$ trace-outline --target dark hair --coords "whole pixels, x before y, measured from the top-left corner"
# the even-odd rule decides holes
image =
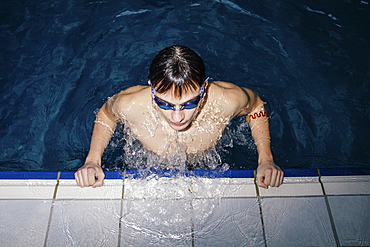
[[[156,55],[151,64],[148,77],[151,82],[151,84],[158,93],[164,93],[174,87],[174,97],[181,97],[183,93],[189,90],[194,90],[201,87],[203,85],[205,78],[205,69],[203,61],[194,51],[192,51],[189,47],[173,45],[162,50]]]

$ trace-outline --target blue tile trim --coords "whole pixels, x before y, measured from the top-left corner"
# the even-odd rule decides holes
[[[105,172],[105,179],[123,179],[124,175],[124,172],[122,171],[107,171],[109,172]]]
[[[105,179],[123,179],[123,171],[105,171]],[[76,173],[74,172],[61,172],[60,177],[60,179],[75,179],[74,174]]]
[[[133,178],[141,178],[154,173],[160,177],[169,177],[182,175],[185,176],[196,176],[210,178],[253,178],[254,176],[253,170],[230,170],[224,171],[219,169],[217,170],[196,170],[177,172],[162,170],[132,170],[126,171],[126,177]],[[0,179],[57,179],[58,172],[37,172],[33,171],[25,172],[0,171]],[[347,169],[341,168],[339,169],[320,169],[320,176],[337,176],[360,175],[370,175],[370,168],[355,168]],[[286,177],[307,177],[318,176],[318,169],[283,169]],[[123,179],[124,175],[124,171],[105,171],[106,179]],[[61,172],[60,179],[74,179],[74,172]]]
[[[195,176],[209,178],[254,178],[253,170],[229,170],[225,171],[218,169],[214,170],[198,170],[184,171],[176,172],[165,170],[132,170],[126,171],[126,178],[142,178],[154,174],[160,177],[164,177],[183,176]]]
[[[4,171],[0,172],[0,179],[49,179],[53,180],[54,178],[56,181],[58,174],[58,172],[32,172],[34,171],[26,172],[17,172],[7,171]]]
[[[76,172],[61,172],[60,177],[60,179],[74,179],[74,173]]]
[[[319,176],[318,171],[317,169],[310,168],[308,169],[284,169],[284,176],[287,177],[312,177]]]

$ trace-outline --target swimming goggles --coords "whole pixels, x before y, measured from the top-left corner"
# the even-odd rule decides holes
[[[204,91],[204,86],[202,86],[200,90],[200,94],[195,98],[180,105],[179,111],[186,109],[193,109],[197,107],[199,102],[200,102],[202,95]],[[155,92],[153,87],[151,87],[151,91],[153,95],[154,100],[160,109],[167,110],[171,110],[176,111],[175,104],[172,104],[164,101],[156,97]],[[206,82],[208,79],[207,77]]]

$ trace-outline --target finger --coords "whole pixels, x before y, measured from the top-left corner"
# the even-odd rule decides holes
[[[277,170],[276,176],[276,180],[275,187],[279,187],[281,185],[282,181],[282,176],[283,172],[281,170]]]
[[[265,169],[264,174],[265,172],[264,179],[264,183],[267,187],[271,185],[271,181],[272,169],[268,168],[269,169]]]
[[[76,182],[78,186],[83,187],[83,181],[81,176],[81,172],[79,169],[75,174],[75,176]]]
[[[97,177],[97,179],[93,185],[91,186],[94,188],[98,187],[103,185],[103,183],[105,175],[102,171],[101,173],[97,174],[96,179]]]
[[[257,174],[257,185],[260,187],[266,188],[267,190],[268,186],[264,183],[264,175],[262,174]]]
[[[278,170],[276,169],[272,169],[271,177],[270,186],[274,187],[278,186],[276,185],[278,181],[277,175],[278,177]]]
[[[280,182],[279,180],[280,186],[283,182],[284,176],[284,172],[282,171],[281,170],[280,177]]]
[[[88,184],[87,186],[93,185],[96,181],[96,172],[94,168],[87,168],[87,174]]]
[[[280,171],[278,171],[276,177],[277,175],[276,180],[276,187],[279,187],[281,185],[281,181],[282,177],[280,176],[282,176],[282,172]]]
[[[89,185],[89,183],[88,172],[86,168],[82,169],[81,170],[81,174],[80,178],[82,181],[82,187],[88,187]]]
[[[84,186],[83,172],[84,171],[80,170],[77,172],[77,176],[78,182],[80,187],[84,187],[85,185]]]
[[[76,183],[79,187],[78,173],[77,175],[78,172],[75,172],[74,176],[76,181]]]

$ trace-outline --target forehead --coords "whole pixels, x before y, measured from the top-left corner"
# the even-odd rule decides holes
[[[199,89],[203,83],[199,83],[199,82],[190,78],[177,78],[168,76],[163,79],[159,81],[156,81],[152,82],[152,84],[156,92],[163,94],[173,95],[174,97],[179,98],[184,94],[190,94],[194,92],[199,91]]]
[[[181,89],[181,93],[180,95],[178,88],[177,90],[175,86],[172,86],[170,89],[163,93],[158,93],[156,90],[156,95],[162,98],[162,99],[169,98],[173,99],[177,101],[181,101],[185,102],[192,99],[197,96],[198,96],[200,91],[200,87],[197,87],[194,89],[191,87],[184,88],[183,86]]]
[[[175,92],[174,90],[170,90],[164,93],[155,93],[157,97],[169,103],[176,104],[182,104],[194,99],[195,98],[199,95],[199,89],[191,91],[189,90],[185,92],[180,96],[175,94]]]

